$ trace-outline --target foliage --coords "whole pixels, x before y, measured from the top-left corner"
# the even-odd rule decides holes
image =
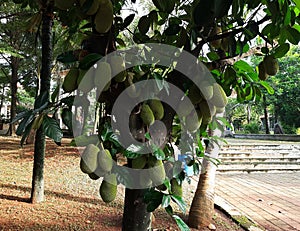
[[[245,124],[243,127],[245,133],[248,134],[246,133],[254,134],[258,134],[259,132],[259,124],[256,122],[250,122],[249,124]]]

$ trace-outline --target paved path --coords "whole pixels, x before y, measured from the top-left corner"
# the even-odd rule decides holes
[[[217,175],[216,184],[216,194],[225,200],[235,208],[249,217],[262,227],[269,231],[285,231],[300,230],[300,172],[296,172],[294,173],[262,173]]]

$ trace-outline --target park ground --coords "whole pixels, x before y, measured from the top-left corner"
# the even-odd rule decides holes
[[[31,185],[31,178],[33,162],[33,145],[26,145],[22,148],[19,146],[20,138],[16,138],[0,136],[0,230],[105,230],[114,231],[121,230],[123,207],[124,187],[119,187],[117,199],[113,202],[109,204],[105,204],[101,199],[99,195],[99,187],[102,180],[94,181],[80,171],[79,167],[80,155],[77,149],[69,145],[71,139],[63,139],[62,146],[58,146],[51,141],[47,139],[47,148],[45,164],[45,202],[38,204],[29,204]],[[158,209],[154,214],[153,230],[163,230],[167,231],[178,230],[177,226],[173,221],[162,209]],[[243,230],[228,217],[216,208],[214,218],[214,223],[218,231],[233,230],[239,231]],[[189,198],[184,198],[189,205],[193,195],[189,193]],[[186,214],[181,214],[178,212],[181,217],[186,218]]]

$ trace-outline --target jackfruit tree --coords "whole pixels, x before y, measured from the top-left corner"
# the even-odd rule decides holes
[[[108,203],[116,199],[117,183],[126,185],[122,231],[147,231],[151,225],[150,214],[159,206],[163,207],[175,220],[181,230],[189,230],[188,226],[195,228],[205,227],[212,222],[213,201],[215,164],[217,141],[213,131],[222,128],[226,122],[221,116],[227,103],[227,98],[235,92],[239,101],[259,101],[262,96],[261,87],[272,93],[273,89],[263,80],[269,75],[275,75],[278,70],[278,59],[286,54],[291,44],[298,44],[300,40],[300,7],[297,1],[283,0],[279,1],[198,0],[192,1],[170,0],[152,0],[151,10],[144,10],[141,17],[135,12],[125,16],[123,8],[133,8],[145,2],[100,0],[71,1],[55,0],[54,18],[65,27],[70,38],[82,33],[81,49],[66,50],[55,59],[70,68],[62,84],[63,98],[56,102],[57,90],[52,93],[51,104],[46,105],[47,110],[62,110],[65,125],[72,128],[75,136],[73,144],[86,147],[81,156],[80,169],[94,180],[103,179],[99,191],[101,198]],[[176,203],[185,213],[186,205],[182,197],[182,182],[190,177],[183,166],[190,166],[195,174],[200,174],[198,187],[190,211],[188,225],[180,217],[174,214],[172,206]],[[39,111],[35,110],[30,116],[22,117],[26,136],[31,124],[45,109],[42,103]],[[263,64],[255,69],[242,59],[250,55],[259,55]],[[255,39],[263,40],[265,45],[258,47],[251,47]],[[77,116],[78,110],[82,118],[79,128]],[[41,126],[42,129],[54,131],[50,127]],[[178,146],[180,153],[174,151],[174,145]],[[184,154],[185,159],[180,161],[179,154]],[[45,115],[40,123],[50,118]],[[24,3],[28,0],[17,0]]]

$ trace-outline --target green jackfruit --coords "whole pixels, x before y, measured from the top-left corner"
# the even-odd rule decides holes
[[[97,146],[93,144],[89,144],[82,153],[80,163],[80,168],[83,173],[85,173],[89,174],[95,171],[97,167],[97,160],[98,152],[100,151],[98,147]]]
[[[74,5],[75,1],[75,0],[56,0],[54,1],[55,7],[57,7],[58,9],[65,10],[66,10],[70,8]]]
[[[259,79],[264,81],[265,80],[268,78],[268,75],[265,70],[264,63],[262,62],[260,62],[258,66],[258,73]]]
[[[100,194],[100,195],[102,199],[105,203],[109,203],[113,201],[116,197],[117,193],[117,182],[116,175],[114,174],[110,174],[105,176],[102,182],[99,190]]]
[[[212,121],[212,117],[214,116],[216,112],[216,108],[215,106],[211,104],[209,105],[207,101],[203,101],[199,103],[200,112],[198,112],[202,114],[202,123],[207,124],[211,122]]]
[[[140,112],[141,120],[142,118],[144,124],[148,126],[152,125],[155,121],[155,118],[151,109],[148,104],[143,104],[141,108],[141,114]]]
[[[223,113],[225,111],[225,107],[216,107],[216,114],[219,113]]]
[[[277,59],[271,55],[266,55],[268,56],[265,56],[263,61],[265,72],[269,75],[274,76],[272,75],[276,75],[279,69],[279,64]]]
[[[87,93],[91,91],[94,87],[95,69],[96,68],[90,68],[88,71],[79,69],[81,70],[79,72],[78,82],[77,80],[78,85],[78,89],[85,93]]]
[[[185,121],[186,129],[191,132],[194,132],[199,129],[200,126],[202,121],[202,115],[201,111],[192,111],[187,117],[186,115]]]
[[[213,84],[210,82],[206,80],[205,80],[201,82],[200,88],[202,96],[205,100],[210,100],[213,96],[214,92],[213,94]]]
[[[107,91],[109,89],[111,82],[111,76],[112,76],[110,64],[106,62],[101,62],[97,64],[97,67],[95,71],[94,84],[98,89],[103,89],[103,91]],[[105,83],[105,87],[104,85]]]
[[[147,162],[147,158],[146,155],[142,155],[132,160],[132,168],[137,169],[143,169],[145,166]]]
[[[134,85],[133,80],[135,76],[135,73],[131,72],[127,72],[127,76],[125,82],[125,86],[127,87],[126,92],[127,93],[129,97],[133,98],[137,98],[140,94],[140,93],[141,92],[136,90],[136,86]]]
[[[165,171],[164,166],[161,160],[157,160],[152,168],[150,168],[150,177],[154,185],[159,185],[163,183],[166,177],[166,175]]]
[[[213,96],[210,100],[210,101],[214,106],[219,107],[225,107],[228,102],[227,97],[223,89],[218,83],[214,83],[213,86]]]
[[[71,68],[67,74],[64,79],[64,81],[62,85],[64,92],[71,92],[77,89],[78,88],[78,84],[77,84],[79,73],[79,69],[75,68]]]
[[[93,1],[87,12],[84,12],[88,15],[94,15],[97,11],[99,7],[100,3],[100,1],[98,0],[93,0]],[[85,5],[84,4],[86,3],[86,0],[80,0],[80,3],[81,7]]]
[[[188,95],[188,96],[193,104],[194,105],[200,103],[203,99],[201,92],[197,85],[193,84],[189,90]]]
[[[115,81],[118,82],[123,82],[125,81],[127,76],[125,63],[123,57],[119,56],[115,55],[117,56],[112,56],[110,59],[110,63],[112,72],[112,76],[113,76]]]
[[[193,104],[189,103],[186,103],[189,101],[185,100],[181,100],[178,105],[176,110],[176,114],[177,112],[178,116],[183,117],[188,115],[192,111],[194,107]]]
[[[101,177],[99,176],[93,172],[87,175],[91,178],[89,179],[96,180],[97,180]]]
[[[100,2],[100,5],[97,12],[94,20],[95,26],[96,31],[100,33],[107,33],[110,29],[112,25],[113,21],[113,6],[111,1],[109,0],[105,0]]]
[[[112,168],[113,164],[113,160],[111,155],[109,151],[109,150],[106,149],[104,150],[99,151],[98,156],[98,165],[100,169],[104,172],[110,172]]]
[[[156,120],[161,120],[163,118],[164,114],[164,108],[160,100],[156,99],[153,99],[149,101],[149,105],[153,113]]]
[[[178,183],[177,179],[173,178],[172,178],[170,182],[171,184],[171,190],[173,195],[177,196],[182,197],[182,186]]]

